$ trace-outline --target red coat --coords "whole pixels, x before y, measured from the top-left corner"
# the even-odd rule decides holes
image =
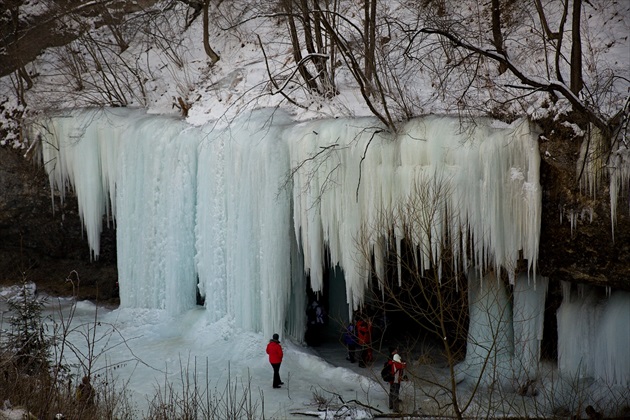
[[[406,367],[406,363],[401,361],[390,360],[389,363],[391,367],[394,380],[390,381],[390,383],[396,382],[401,383],[403,375],[404,375],[404,370]],[[400,360],[399,356],[397,360]]]
[[[271,340],[268,344],[265,352],[269,355],[269,359],[270,363],[275,364],[282,362],[283,354],[282,347],[278,341]]]
[[[359,345],[369,345],[371,341],[371,325],[366,322],[362,320],[358,320],[356,324],[358,341]]]

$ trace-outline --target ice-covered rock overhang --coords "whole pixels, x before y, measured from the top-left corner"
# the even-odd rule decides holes
[[[325,263],[343,268],[349,305],[360,306],[369,280],[369,267],[356,242],[363,233],[378,261],[383,237],[400,243],[403,233],[395,221],[402,217],[399,203],[409,199],[421,182],[440,182],[448,193],[437,218],[431,221],[431,240],[419,228],[412,236],[424,260],[432,253],[439,253],[444,234],[457,239],[449,241],[461,269],[471,266],[505,267],[512,273],[520,256],[535,270],[539,241],[541,202],[537,135],[526,119],[507,125],[484,119],[466,123],[457,118],[431,116],[410,120],[396,135],[386,132],[375,119],[340,119],[296,122],[278,110],[261,110],[243,116],[225,128],[191,126],[175,118],[146,114],[138,109],[80,110],[43,121],[35,134],[43,136],[43,157],[52,187],[64,192],[70,187],[76,192],[90,247],[97,257],[104,214],[116,223],[121,306],[163,308],[175,314],[195,306],[197,288],[204,297],[210,321],[229,316],[238,327],[266,333],[283,330],[298,336],[303,330],[305,275],[309,275],[314,290],[322,288]]]

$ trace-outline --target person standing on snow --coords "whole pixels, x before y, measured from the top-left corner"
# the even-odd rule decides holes
[[[355,363],[357,340],[354,322],[350,321],[343,335],[343,341],[347,348],[348,354],[346,360],[350,361],[351,363]]]
[[[365,367],[372,362],[371,335],[372,327],[370,321],[365,318],[366,317],[360,316],[356,323],[356,330],[359,348],[360,348],[359,361],[359,367]]]
[[[323,308],[316,299],[311,304],[307,310],[307,320],[308,322],[305,340],[309,346],[319,346],[321,343],[325,321],[325,312]]]
[[[401,357],[396,348],[390,348],[390,356],[391,360],[388,362],[391,366],[393,378],[390,382],[389,403],[389,408],[397,412],[400,412],[400,397],[399,399],[401,382],[404,378],[404,370],[406,367],[406,363],[402,361]]]
[[[280,343],[278,334],[273,334],[272,338],[267,345],[266,352],[269,356],[269,360],[274,372],[273,381],[273,388],[280,388],[284,383],[281,381],[279,373],[280,366],[283,358],[283,351]]]

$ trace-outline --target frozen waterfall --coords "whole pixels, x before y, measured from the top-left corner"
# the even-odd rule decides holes
[[[558,323],[558,367],[565,375],[573,377],[576,381],[583,378],[594,378],[609,384],[618,384],[626,387],[630,386],[630,358],[627,353],[630,348],[630,292],[616,291],[610,296],[603,296],[591,287],[581,285],[576,288],[569,283],[562,282],[563,301],[557,313]]]
[[[295,320],[303,317],[307,275],[314,290],[322,289],[325,266],[343,268],[349,308],[362,304],[370,270],[355,243],[361,231],[380,225],[382,230],[370,232],[370,245],[377,261],[382,260],[383,240],[391,232],[382,226],[394,226],[394,220],[381,220],[386,215],[396,219],[396,206],[413,194],[413,185],[423,179],[438,179],[448,186],[449,195],[440,217],[431,227],[431,240],[418,234],[415,245],[427,252],[440,253],[439,240],[449,232],[462,232],[461,238],[450,242],[460,271],[472,266],[506,267],[512,273],[521,252],[535,274],[539,238],[541,203],[538,148],[532,126],[522,119],[510,125],[482,119],[468,125],[457,118],[432,116],[411,120],[394,136],[373,119],[347,119],[295,122],[279,110],[263,110],[244,115],[225,128],[191,126],[175,118],[148,115],[138,109],[77,110],[43,121],[36,134],[44,137],[43,153],[52,188],[65,191],[70,187],[76,192],[89,243],[95,258],[99,252],[99,238],[104,215],[116,222],[121,306],[163,308],[174,314],[194,307],[197,289],[204,298],[209,321],[229,316],[237,327],[266,333],[284,332],[300,338],[305,324]],[[476,248],[468,250],[465,238],[472,238]],[[392,230],[399,244],[402,232]]]
[[[470,319],[468,331],[466,355],[465,361],[458,366],[458,380],[471,379],[475,381],[481,378],[481,383],[487,386],[500,383],[504,386],[521,386],[537,378],[538,374],[544,323],[544,313],[548,282],[547,278],[539,276],[528,276],[523,272],[516,278],[511,297],[503,282],[492,272],[481,278],[475,270],[470,270],[467,275]]]

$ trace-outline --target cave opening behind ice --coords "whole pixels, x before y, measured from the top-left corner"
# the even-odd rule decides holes
[[[455,272],[448,263],[440,274],[435,267],[428,267],[423,271],[417,267],[417,251],[405,240],[400,245],[401,254],[390,252],[385,260],[384,278],[380,278],[373,273],[364,304],[349,316],[345,298],[343,269],[325,266],[323,288],[316,294],[307,286],[308,303],[316,301],[326,310],[326,325],[321,329],[314,329],[315,338],[306,332],[307,344],[317,347],[324,344],[343,347],[343,334],[351,316],[354,322],[360,318],[369,320],[372,328],[372,349],[376,359],[387,358],[390,345],[396,347],[406,360],[414,361],[421,360],[430,363],[445,365],[449,364],[460,365],[460,370],[471,370],[470,364],[484,365],[495,353],[483,350],[494,346],[506,359],[505,365],[488,368],[488,372],[502,370],[500,376],[510,377],[514,355],[518,356],[518,363],[527,368],[527,378],[535,377],[535,367],[543,359],[555,362],[557,358],[557,330],[555,316],[558,303],[549,303],[547,299],[547,280],[543,278],[535,280],[524,271],[516,276],[516,285],[511,285],[505,272],[497,279],[493,274],[485,276],[481,281],[474,270],[467,273]],[[478,314],[496,312],[492,323]],[[469,327],[471,313],[476,324],[470,332]],[[475,284],[472,293],[469,289],[469,276]],[[467,355],[476,354],[476,361],[466,360]],[[481,332],[480,324],[487,326],[487,331]],[[448,251],[441,254],[446,263]],[[473,370],[479,377],[485,372]],[[448,341],[450,360],[445,347]],[[475,296],[486,295],[483,300]],[[469,306],[471,298],[475,308]],[[482,282],[493,282],[484,286]]]

